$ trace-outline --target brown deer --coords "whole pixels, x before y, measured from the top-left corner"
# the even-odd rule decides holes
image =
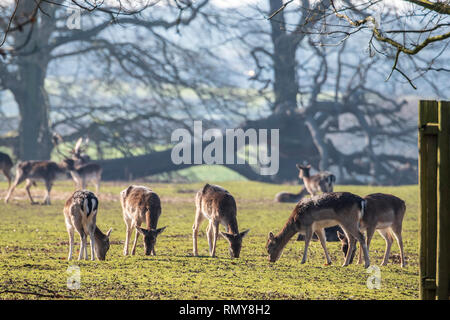
[[[8,181],[8,189],[10,188],[11,184],[11,168],[13,167],[13,163],[9,155],[5,153],[0,152],[0,171],[2,171]]]
[[[359,241],[363,249],[365,261],[365,268],[369,267],[370,263],[369,256],[365,242],[364,236],[360,231],[359,226],[359,222],[365,211],[365,200],[358,196],[347,192],[332,192],[301,200],[296,206],[282,230],[276,236],[270,231],[266,247],[268,254],[269,261],[274,262],[278,260],[284,248],[290,239],[298,232],[305,234],[305,246],[303,256],[301,263],[305,263],[307,259],[307,252],[310,241],[314,232],[318,235],[321,244],[324,250],[327,265],[332,263],[327,250],[324,231],[325,227],[340,225],[349,239],[350,247],[350,253],[356,244],[355,238]],[[347,266],[350,262],[351,255],[347,254],[343,266]]]
[[[69,253],[68,260],[72,259],[73,248],[74,244],[74,229],[79,233],[81,242],[78,260],[84,259],[88,260],[87,244],[86,242],[88,234],[90,238],[91,260],[95,260],[95,257],[100,260],[105,260],[107,251],[109,250],[110,244],[109,240],[112,229],[111,229],[104,235],[96,225],[96,218],[98,210],[98,200],[94,193],[86,190],[81,190],[75,192],[66,202],[63,212],[64,214],[67,231],[69,235]]]
[[[211,257],[215,257],[217,239],[219,233],[229,244],[229,253],[232,258],[239,258],[242,245],[242,240],[248,233],[249,229],[239,233],[237,219],[236,220],[237,210],[236,203],[234,197],[226,190],[219,186],[207,184],[197,192],[195,201],[196,209],[195,220],[193,226],[193,255],[198,256],[197,240],[199,228],[204,219],[209,219],[209,224],[206,230],[209,247],[209,252]],[[227,229],[226,233],[219,231],[219,224],[224,225]]]
[[[387,264],[389,259],[391,247],[394,237],[396,238],[400,251],[401,263],[401,267],[405,267],[402,237],[402,222],[405,214],[406,208],[405,202],[399,198],[390,194],[376,193],[365,197],[367,207],[365,213],[360,222],[360,227],[362,231],[367,231],[366,242],[367,249],[369,250],[370,243],[375,231],[376,231],[385,239],[386,245],[383,261],[381,264],[383,266]],[[338,236],[341,241],[343,254],[347,255],[349,248],[347,238],[338,231]],[[351,250],[351,263],[355,254],[356,246],[352,252]],[[361,250],[359,256],[358,263],[361,263]]]
[[[60,163],[56,163],[52,161],[24,161],[17,164],[15,181],[10,188],[5,199],[5,203],[7,203],[16,187],[21,183],[26,180],[26,190],[32,204],[36,204],[31,195],[30,191],[31,185],[36,185],[36,180],[44,180],[46,188],[46,193],[43,204],[50,205],[50,192],[52,188],[54,180],[63,175],[68,171],[73,169],[71,159],[65,159]]]
[[[90,162],[90,157],[85,154],[85,149],[89,141],[88,139],[83,139],[81,136],[77,141],[73,149],[70,151],[72,160],[72,170],[69,171],[78,189],[86,189],[88,183],[91,182],[93,183],[96,189],[96,193],[99,192],[102,170],[101,166],[95,163]],[[61,155],[67,158],[62,152],[60,152],[56,142],[54,143],[57,148],[56,149]]]
[[[304,185],[310,195],[313,196],[320,192],[326,193],[329,192],[333,192],[333,186],[336,179],[334,175],[329,172],[325,171],[312,176],[310,174],[311,165],[303,165],[297,164],[296,166],[299,171],[299,178],[303,180]]]
[[[127,188],[120,192],[120,198],[123,211],[123,218],[127,228],[124,250],[124,255],[128,255],[129,241],[134,228],[136,228],[136,232],[131,254],[134,255],[139,234],[142,234],[144,238],[145,255],[156,255],[155,247],[157,236],[163,232],[166,227],[157,229],[158,220],[161,214],[161,204],[159,196],[150,189],[144,186],[139,186],[131,185]],[[146,224],[146,229],[140,227],[144,221]]]
[[[309,194],[313,196],[319,192],[333,192],[333,185],[336,179],[334,175],[329,172],[325,171],[312,176],[310,176],[310,172],[311,166],[309,165],[304,166],[299,164],[295,165],[299,171],[299,178],[303,180],[304,186],[299,193],[279,192],[275,197],[275,202],[296,202],[300,201],[304,197]]]

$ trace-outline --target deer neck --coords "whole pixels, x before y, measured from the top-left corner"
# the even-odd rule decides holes
[[[283,228],[275,237],[278,241],[277,240],[278,246],[278,250],[283,250],[283,249],[289,241],[298,231],[293,218],[289,218],[287,222]]]
[[[235,217],[229,220],[227,224],[227,231],[228,233],[237,234],[239,233],[238,228],[238,226],[236,218]]]

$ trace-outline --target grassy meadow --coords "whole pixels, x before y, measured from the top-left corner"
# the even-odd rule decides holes
[[[338,242],[327,243],[333,264],[325,267],[323,251],[318,241],[312,241],[306,264],[300,264],[304,243],[293,238],[286,247],[279,261],[273,264],[269,263],[265,247],[268,231],[279,232],[292,210],[295,204],[280,204],[273,201],[275,194],[280,191],[298,191],[301,186],[276,185],[244,181],[219,182],[235,196],[238,207],[238,221],[240,230],[251,229],[244,241],[240,259],[229,259],[228,244],[220,236],[217,247],[217,258],[209,258],[205,232],[206,222],[202,225],[199,235],[199,257],[192,257],[192,227],[194,216],[194,194],[204,183],[177,184],[159,183],[144,183],[158,193],[162,201],[162,213],[158,227],[169,226],[158,238],[156,246],[157,257],[145,256],[141,236],[138,244],[136,256],[122,256],[125,231],[118,194],[130,183],[125,182],[103,183],[99,195],[100,205],[97,220],[98,227],[105,232],[112,226],[111,245],[106,261],[67,261],[68,249],[68,240],[62,212],[64,202],[74,190],[73,182],[69,181],[57,181],[53,190],[51,206],[30,205],[23,184],[18,188],[8,205],[3,202],[8,184],[0,181],[0,299],[390,299],[418,299],[418,186],[393,187],[337,186],[336,191],[349,191],[363,196],[375,192],[385,192],[394,194],[406,200],[407,210],[403,227],[404,246],[407,266],[402,269],[399,265],[399,250],[397,244],[393,244],[390,263],[381,269],[381,289],[369,289],[365,283],[370,275],[361,265],[354,264],[342,268],[343,258]],[[370,250],[372,264],[380,265],[384,251],[384,240],[375,233]],[[69,290],[67,286],[69,266],[79,266],[81,274],[81,287],[76,290]],[[32,190],[32,194],[41,202],[45,191],[42,184]],[[79,237],[75,234],[76,242],[74,256],[78,257]]]

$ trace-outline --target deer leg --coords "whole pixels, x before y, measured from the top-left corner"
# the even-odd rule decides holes
[[[384,238],[386,245],[383,261],[381,264],[383,266],[387,265],[389,259],[391,247],[393,240],[393,239],[390,233],[389,229],[380,229],[382,230],[377,230],[380,235]]]
[[[135,237],[133,245],[131,252],[131,255],[135,255],[135,253],[137,242],[139,235],[139,233],[136,229],[135,233]],[[137,227],[140,227],[140,224],[136,224]]]
[[[192,228],[193,230],[193,256],[198,256],[198,249],[197,245],[198,231],[201,224],[204,218],[202,212],[201,212],[199,207],[197,207],[196,212],[194,223]]]
[[[355,226],[347,226],[346,234],[353,236],[349,238],[349,241],[350,245],[349,249],[344,266],[348,265],[349,259],[351,255],[350,253],[354,251],[354,247],[356,245],[355,238],[359,243],[363,250],[365,263],[365,268],[368,268],[370,266],[370,262],[369,255],[364,235],[362,234],[357,225],[353,225]]]
[[[216,246],[218,237],[219,229],[219,222],[214,222],[211,227],[212,231],[213,241],[212,247],[212,251],[210,254],[211,257],[215,257]]]
[[[323,228],[319,230],[314,231],[317,235],[324,250],[326,261],[326,265],[331,265],[331,259],[330,259],[328,251],[327,252],[326,241],[325,231]]]
[[[18,185],[26,179],[22,178],[20,175],[17,175],[15,180],[13,184],[9,189],[6,197],[5,198],[5,203],[8,203],[9,199],[11,196],[17,185]]]
[[[402,230],[402,226],[401,224],[399,225],[394,225],[391,227],[392,233],[393,233],[395,237],[400,250],[401,261],[401,265],[402,269],[406,264],[404,258],[404,254],[402,237],[401,230]]]
[[[79,230],[80,236],[80,250],[78,260],[85,259],[86,259],[85,254],[86,239],[86,235],[82,229],[80,232]]]
[[[70,225],[66,223],[68,235],[69,235],[69,253],[68,260],[71,260],[72,258],[74,242],[74,228]]]
[[[33,185],[33,181],[29,179],[26,179],[26,190],[29,197],[32,205],[36,204],[38,203],[34,201],[31,195],[30,190],[31,186]]]
[[[313,234],[312,229],[311,227],[310,227],[306,229],[305,236],[305,244],[303,256],[301,262],[301,264],[304,264],[306,262],[307,258],[307,253],[309,244],[311,240]]]
[[[212,224],[214,223],[211,221],[210,221],[207,227],[206,232],[209,248],[209,252],[210,256],[212,255],[213,243],[213,236],[214,236]]]
[[[125,221],[126,225],[126,237],[125,241],[124,250],[123,254],[126,256],[128,255],[129,249],[128,251],[129,245],[129,243],[132,232],[133,231],[132,226],[132,222],[130,221]]]
[[[46,188],[46,194],[44,199],[44,203],[42,203],[48,205],[52,204],[50,202],[50,194],[52,187],[53,183],[51,181],[47,181],[45,182]]]

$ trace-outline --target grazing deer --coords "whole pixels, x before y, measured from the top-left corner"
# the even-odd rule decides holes
[[[87,243],[86,245],[87,236],[88,234],[90,238],[91,256],[91,260],[95,260],[95,257],[100,260],[105,260],[106,254],[110,246],[109,239],[112,229],[111,229],[104,235],[96,225],[96,219],[98,208],[98,200],[94,193],[86,190],[81,190],[75,192],[66,202],[63,212],[65,217],[66,228],[69,235],[69,253],[68,260],[72,259],[73,248],[74,244],[74,229],[79,233],[81,242],[78,260],[84,259],[88,260]]]
[[[5,199],[5,203],[8,203],[10,197],[17,186],[21,183],[26,180],[26,190],[32,204],[36,204],[31,195],[30,191],[31,185],[36,185],[35,181],[42,180],[45,182],[46,190],[47,191],[44,200],[44,204],[50,205],[50,192],[52,188],[54,180],[63,175],[69,170],[73,169],[71,159],[65,159],[60,163],[56,163],[52,161],[24,161],[17,164],[15,181],[10,188]]]
[[[237,219],[236,220],[237,209],[234,197],[226,190],[219,186],[206,184],[202,189],[197,192],[195,201],[196,205],[196,211],[195,220],[193,226],[193,255],[198,256],[197,240],[199,228],[204,219],[209,219],[209,224],[206,232],[209,245],[209,252],[211,257],[215,257],[217,239],[219,234],[229,242],[229,253],[232,258],[239,258],[242,245],[242,240],[248,233],[249,229],[239,233]],[[219,231],[219,224],[224,225],[227,229],[226,233]]]
[[[0,152],[0,171],[2,171],[8,181],[8,189],[10,188],[11,184],[11,168],[13,167],[13,163],[9,155],[5,153]]]
[[[311,165],[304,166],[299,164],[295,165],[299,171],[299,178],[303,180],[304,185],[310,195],[312,196],[316,195],[320,191],[324,193],[333,192],[333,185],[336,179],[334,175],[327,171],[323,172],[319,172],[318,174],[311,176],[310,173]]]
[[[120,198],[123,211],[123,218],[127,228],[126,233],[126,237],[124,249],[124,256],[128,255],[129,242],[133,229],[133,227],[136,228],[136,232],[131,254],[134,255],[139,234],[142,234],[144,238],[145,255],[156,255],[155,247],[157,236],[163,232],[166,227],[157,229],[158,220],[161,214],[161,204],[159,196],[149,188],[142,186],[137,186],[131,185],[127,188],[120,192]],[[143,222],[145,222],[147,227],[146,229],[140,227]]]
[[[352,250],[355,245],[355,238],[359,241],[364,251],[365,267],[369,267],[370,263],[369,256],[365,242],[364,236],[359,229],[359,221],[364,214],[365,210],[365,200],[358,196],[347,192],[333,192],[324,194],[300,201],[296,206],[282,230],[276,236],[270,231],[266,247],[269,255],[268,257],[270,262],[274,262],[278,260],[284,248],[289,240],[298,232],[305,234],[305,246],[301,264],[306,263],[308,246],[314,232],[318,235],[321,244],[324,250],[327,265],[332,263],[327,250],[324,232],[324,228],[339,224],[350,239],[350,249]],[[347,254],[343,266],[347,266],[350,261],[351,255]]]
[[[387,265],[394,236],[400,249],[401,263],[401,267],[405,267],[402,237],[402,223],[406,209],[405,202],[399,198],[389,194],[376,193],[368,195],[364,198],[367,205],[365,213],[360,222],[360,227],[362,231],[367,231],[366,242],[367,249],[369,250],[370,243],[376,229],[376,231],[385,239],[386,245],[382,266]],[[338,231],[338,236],[341,241],[343,254],[347,255],[349,248],[347,238]],[[352,252],[351,250],[351,264],[356,250],[356,246]],[[358,263],[361,263],[361,250],[359,256]]]

